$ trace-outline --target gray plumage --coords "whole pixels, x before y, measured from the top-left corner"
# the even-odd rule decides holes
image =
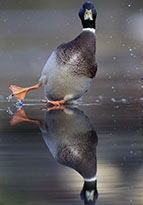
[[[95,37],[95,33],[89,29],[83,31],[79,36],[72,41],[62,44],[55,49],[48,60],[43,70],[41,75],[40,82],[44,85],[46,97],[51,100],[60,100],[65,99],[66,101],[78,99],[80,97],[88,90],[91,84],[92,80],[95,75],[97,70],[97,66],[95,57],[96,45]]]

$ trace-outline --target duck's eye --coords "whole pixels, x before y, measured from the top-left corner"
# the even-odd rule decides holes
[[[90,10],[86,9],[84,15],[84,20],[93,20],[93,14],[91,8]]]

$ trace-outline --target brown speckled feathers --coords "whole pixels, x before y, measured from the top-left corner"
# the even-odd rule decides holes
[[[84,76],[91,78],[93,78],[95,75],[97,70],[97,66],[95,57],[96,47],[95,36],[93,32],[87,31],[83,31],[78,37],[71,41],[67,43],[61,44],[61,45],[57,47],[56,52],[57,59],[56,59],[58,64],[61,65],[70,66],[71,72],[71,74],[75,75]]]

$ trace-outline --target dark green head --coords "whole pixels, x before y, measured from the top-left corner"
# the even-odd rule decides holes
[[[79,16],[82,22],[83,28],[94,28],[95,30],[96,24],[95,24],[97,13],[94,7],[94,4],[92,2],[88,1],[87,1],[82,5],[84,6],[80,9],[79,14]]]

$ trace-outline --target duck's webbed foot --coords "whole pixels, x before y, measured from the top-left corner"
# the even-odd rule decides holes
[[[66,100],[62,99],[64,100],[56,101],[46,100],[42,100],[41,102],[49,104],[49,105],[58,106],[65,104]]]
[[[19,87],[14,85],[9,86],[9,88],[12,92],[12,94],[8,97],[8,101],[9,101],[13,98],[11,97],[14,97],[19,100],[22,101],[23,101],[28,91],[39,88],[41,85],[41,83],[37,83],[36,85],[30,87],[24,88]]]

